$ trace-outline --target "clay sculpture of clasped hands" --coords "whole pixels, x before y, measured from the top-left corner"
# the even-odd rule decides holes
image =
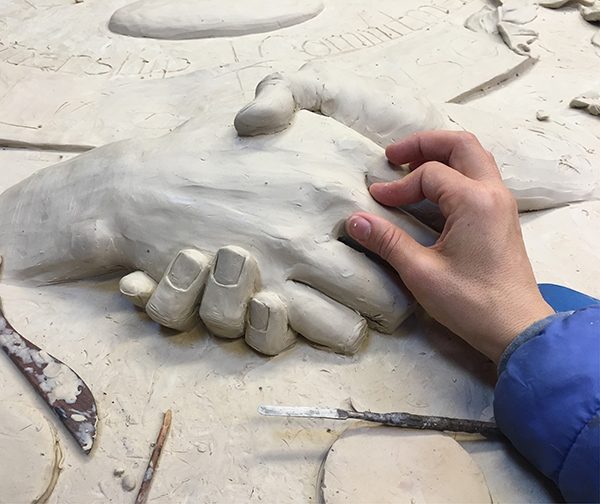
[[[383,150],[357,133],[331,119],[307,112],[299,113],[293,126],[280,134],[240,139],[231,123],[234,114],[215,112],[162,137],[148,140],[133,139],[106,145],[41,171],[0,195],[0,241],[5,262],[3,281],[63,282],[113,271],[135,272],[122,280],[120,289],[162,325],[182,330],[201,320],[213,334],[227,338],[245,337],[249,344],[265,354],[276,354],[293,343],[298,333],[313,343],[344,353],[356,352],[370,327],[381,332],[393,332],[416,304],[397,276],[384,265],[371,259],[344,239],[344,220],[355,211],[366,210],[396,223],[425,245],[434,243],[438,235],[403,212],[378,205],[370,196],[366,179],[375,170],[392,179],[396,174],[386,163]]]
[[[288,326],[287,308],[279,296],[272,292],[265,291],[255,294],[260,281],[256,261],[246,250],[235,246],[226,246],[219,250],[213,261],[205,254],[195,249],[185,249],[180,251],[169,265],[165,274],[158,284],[148,275],[140,270],[121,278],[120,287],[121,293],[139,307],[144,308],[150,317],[161,325],[178,330],[189,330],[201,320],[213,334],[226,338],[237,338],[244,336],[247,343],[260,352],[269,355],[278,354],[296,341],[296,335]],[[328,341],[335,349],[348,352],[357,349],[366,333],[366,325],[362,319],[354,332],[347,334],[347,341]]]

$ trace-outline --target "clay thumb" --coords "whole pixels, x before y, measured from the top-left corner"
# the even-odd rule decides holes
[[[392,266],[401,276],[412,267],[415,261],[428,250],[417,242],[403,230],[384,219],[371,214],[363,213],[352,214],[346,223],[346,230],[351,237],[369,250],[378,255]]]
[[[253,136],[273,133],[284,130],[290,125],[296,106],[289,82],[282,74],[274,73],[263,79],[257,86],[255,99],[239,111],[234,120],[234,126],[240,136]]]

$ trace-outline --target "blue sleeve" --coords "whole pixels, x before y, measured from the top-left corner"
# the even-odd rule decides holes
[[[494,403],[495,417],[499,427],[517,449],[544,474],[555,482],[568,502],[600,502],[600,305],[595,305],[570,313],[557,314],[535,324],[516,339],[507,349],[500,363],[499,374]]]

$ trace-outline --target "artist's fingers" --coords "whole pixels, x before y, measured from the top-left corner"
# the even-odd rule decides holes
[[[200,307],[200,317],[208,329],[215,335],[227,338],[240,338],[244,333],[246,310],[250,299],[256,290],[259,280],[259,274],[255,259],[244,249],[234,246],[222,247],[218,252],[206,285],[206,289]]]
[[[273,292],[261,291],[250,300],[248,307],[248,314],[245,335],[245,342],[257,351],[267,355],[275,355],[280,353],[296,341],[296,335],[288,324],[287,308],[279,296]]]
[[[361,212],[351,215],[346,224],[346,228],[350,236],[366,248],[378,255],[392,266],[409,287],[415,284],[410,281],[419,277],[421,271],[429,269],[431,265],[436,259],[434,251],[417,243],[413,238],[400,228],[375,215]]]
[[[399,180],[386,183],[379,183],[371,185],[369,190],[374,199],[383,205],[396,207],[413,204],[426,199],[439,205],[442,214],[447,217],[459,202],[457,196],[472,185],[473,181],[444,164],[436,161],[430,161],[422,165],[414,171]]]
[[[206,255],[195,249],[186,249],[179,252],[168,267],[166,272],[146,305],[146,311],[152,319],[164,326],[179,330],[189,330],[197,321],[197,307],[206,279],[209,268],[210,260]]]
[[[353,354],[357,352],[368,333],[368,328],[366,320],[353,310],[333,300],[309,286],[290,281],[286,283],[286,293],[288,297],[288,314],[290,326],[296,331],[310,341],[316,344],[327,347],[338,353]]]
[[[398,278],[390,274],[389,268],[369,258],[365,255],[336,240],[321,244],[318,249],[310,253],[303,261],[296,264],[290,275],[290,279],[309,285],[336,301],[362,314],[367,320],[370,326],[381,332],[392,333],[413,309],[414,303],[412,296],[404,287]]]
[[[254,100],[240,110],[234,120],[234,126],[240,136],[253,136],[278,132],[288,127],[291,122],[296,106],[289,82],[282,74],[274,73],[264,78],[257,86]]]
[[[136,271],[125,276],[120,280],[119,285],[120,293],[135,305],[141,308],[145,308],[147,303],[157,286],[157,283],[147,274],[141,271]]]
[[[497,166],[490,155],[481,145],[476,137],[472,133],[453,131],[427,131],[417,133],[386,147],[386,155],[391,162],[397,165],[408,163],[414,168],[420,164],[429,161],[437,161],[450,166],[470,178],[478,180],[492,179],[499,180],[500,176]]]

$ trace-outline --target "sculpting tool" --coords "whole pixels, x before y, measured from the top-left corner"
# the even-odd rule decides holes
[[[164,414],[162,424],[148,464],[136,499],[135,504],[146,504],[154,475],[158,467],[159,460],[165,441],[170,429],[172,418],[172,412],[169,408]]]
[[[475,433],[487,436],[497,436],[501,434],[495,423],[491,422],[435,416],[418,415],[404,412],[378,413],[367,411],[346,410],[337,408],[269,406],[268,406],[262,405],[257,409],[261,415],[270,416],[317,418],[340,420],[355,419],[378,423],[389,426],[415,429],[470,433]]]
[[[90,454],[96,435],[97,415],[96,403],[90,390],[80,377],[69,367],[22,336],[14,329],[6,319],[0,308],[0,346],[36,391],[57,415],[85,453]]]

